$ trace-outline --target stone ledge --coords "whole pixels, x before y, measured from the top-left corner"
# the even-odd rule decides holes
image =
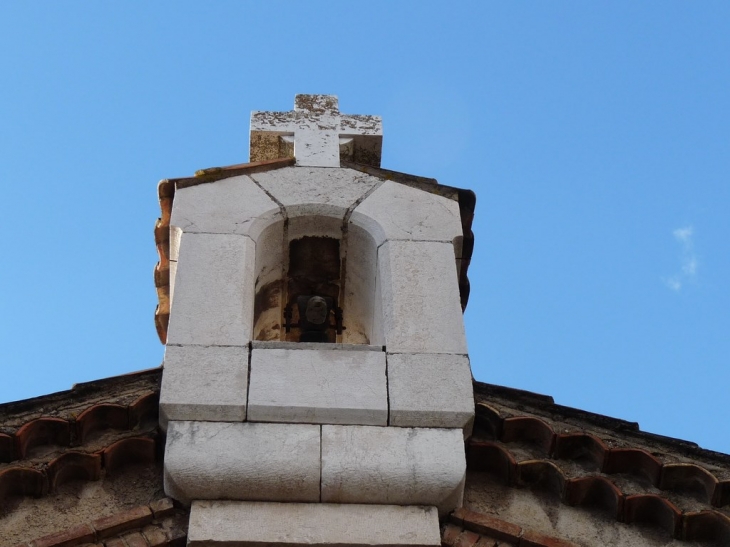
[[[381,346],[377,346],[361,344],[327,343],[297,342],[273,341],[262,341],[256,340],[252,342],[252,349],[279,349],[302,350],[308,350],[331,351],[335,350],[344,351],[361,351],[382,352],[386,350]]]
[[[434,507],[381,505],[337,504],[306,504],[218,501],[196,501],[192,504],[188,535],[188,547],[212,547],[216,546],[259,547],[266,545],[280,545],[290,547],[305,547],[321,545],[336,545],[340,547],[370,547],[383,546],[438,547],[441,542],[437,512]]]

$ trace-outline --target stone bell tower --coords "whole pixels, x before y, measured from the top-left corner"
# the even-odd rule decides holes
[[[461,257],[466,221],[460,202],[470,193],[380,168],[382,133],[380,117],[340,114],[335,96],[297,95],[293,112],[253,112],[251,119],[251,163],[201,171],[194,178],[163,181],[171,200],[169,260],[170,323],[161,327],[166,343],[160,409],[167,436],[165,455],[165,488],[168,495],[190,506],[189,546],[299,545],[440,545],[438,518],[461,506],[465,473],[464,440],[470,433],[475,409],[461,307],[466,293]]]

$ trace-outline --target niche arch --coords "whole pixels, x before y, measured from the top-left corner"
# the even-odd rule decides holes
[[[335,343],[382,345],[382,307],[377,276],[377,261],[378,251],[376,240],[366,227],[323,212],[320,207],[299,206],[296,215],[276,219],[256,228],[255,243],[253,339],[261,341],[299,341],[300,331],[295,327],[286,332],[286,308],[292,309],[292,324],[299,321],[296,298],[306,293],[331,298],[342,311],[342,332],[338,335],[333,328],[327,342]]]

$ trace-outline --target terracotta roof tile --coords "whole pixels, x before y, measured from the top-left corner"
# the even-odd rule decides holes
[[[53,534],[35,540],[30,543],[31,547],[74,547],[84,543],[92,542],[95,538],[94,530],[89,526],[84,524]]]
[[[104,449],[102,454],[103,458],[104,466],[108,473],[114,473],[126,465],[137,463],[150,463],[156,461],[156,442],[154,438],[146,437],[132,437],[123,439]]]
[[[8,462],[13,461],[16,457],[15,453],[13,437],[4,433],[0,433],[0,463]]]
[[[132,528],[143,526],[152,522],[153,516],[149,507],[141,506],[119,513],[92,521],[92,525],[97,534],[97,537],[101,539],[109,537]]]
[[[452,514],[451,519],[455,522],[465,527],[478,533],[493,537],[499,540],[512,541],[518,541],[522,532],[521,527],[485,514],[474,512],[464,508],[459,508]]]
[[[522,537],[520,538],[519,547],[581,547],[574,543],[560,539],[529,531],[525,531]]]
[[[90,407],[86,409],[76,418],[77,438],[79,443],[82,443],[93,433],[110,428],[124,430],[129,428],[129,411],[128,407],[116,404],[106,404],[102,403]]]
[[[91,454],[80,452],[67,452],[48,463],[47,472],[50,490],[54,491],[63,484],[71,480],[80,480],[94,481],[100,478],[102,463],[102,459],[100,454]]]
[[[579,547],[575,544],[560,538],[540,534],[494,516],[469,510],[465,508],[459,508],[448,517],[450,522],[442,527],[442,545],[450,547]]]
[[[48,417],[46,418],[40,418],[27,423],[18,430],[15,435],[16,447],[16,453],[21,459],[27,457],[29,452],[34,448],[44,445],[68,446],[70,443],[70,429],[69,422],[62,419]]]

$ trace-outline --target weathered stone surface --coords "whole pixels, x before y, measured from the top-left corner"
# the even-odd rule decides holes
[[[441,241],[451,243],[462,234],[461,218],[458,203],[450,199],[391,181],[385,181],[355,208],[352,214],[351,221],[366,228],[374,237],[378,246],[387,240],[410,240]]]
[[[379,165],[382,142],[382,121],[378,116],[347,115],[339,113],[337,97],[332,95],[308,95],[300,94],[295,96],[295,110],[291,112],[269,112],[253,111],[251,117],[251,137],[250,157],[255,161],[275,158],[271,155],[280,154],[287,144],[274,142],[269,136],[274,135],[288,142],[293,141],[296,164],[302,166],[315,166],[337,168],[340,164],[341,146],[345,146],[347,157],[366,156],[370,164]],[[357,154],[357,148],[365,150],[366,154]]]
[[[318,215],[343,218],[347,210],[375,186],[380,183],[380,179],[353,170],[341,168],[295,167],[289,167],[255,174],[251,177],[286,207],[286,213],[289,218],[300,216],[314,216]]]
[[[182,233],[182,229],[178,228],[173,225],[171,225],[169,229],[170,230],[169,243],[169,261],[177,261],[179,256],[179,252],[180,244]]]
[[[388,351],[395,353],[445,353],[468,354],[467,350],[453,248],[450,243],[415,241],[388,241],[379,248],[378,256],[379,260],[378,271],[382,294],[383,333]]]
[[[344,293],[341,306],[347,311],[346,326],[342,336],[342,342],[361,344],[371,344],[375,337],[372,331],[374,321],[376,292],[377,264],[377,248],[374,238],[362,228],[350,222],[346,235],[344,249],[344,258],[346,262],[346,277],[343,289]]]
[[[175,283],[175,301],[171,313],[166,343],[176,345],[247,345],[251,337],[254,299],[254,275],[255,245],[251,239],[242,235],[183,233]]]
[[[164,463],[165,492],[168,496],[186,503],[194,499],[231,499],[261,501],[282,501],[315,502],[320,500],[320,426],[297,424],[226,423],[214,422],[173,421],[169,423]]]
[[[368,503],[410,505],[435,505],[441,513],[449,512],[460,505],[463,493],[466,465],[462,431],[458,429],[438,429],[324,425],[322,429],[322,501],[336,503]]]
[[[260,547],[264,545],[282,545],[294,547],[302,547],[314,545],[336,545],[342,547],[406,546],[411,547],[436,547],[440,545],[440,535],[437,511],[432,507],[405,507],[390,505],[264,503],[260,502],[196,501],[192,504],[188,536],[188,547],[212,547],[217,545],[229,547]]]
[[[388,354],[388,386],[390,406],[389,425],[412,427],[463,428],[466,434],[470,433],[474,417],[474,405],[472,379],[468,356],[459,355],[439,354]]]
[[[255,239],[257,233],[251,233],[253,224],[270,223],[282,217],[279,207],[270,197],[247,176],[238,176],[216,181],[215,183],[203,184],[178,189],[175,195],[170,224],[186,233],[215,233],[249,235]]]
[[[160,401],[160,423],[165,429],[168,421],[175,420],[220,421],[225,422],[246,420],[246,398],[248,379],[248,346],[177,346],[167,345],[165,354]]]
[[[253,349],[251,361],[251,381],[248,404],[248,419],[252,421],[344,424],[386,425],[388,413],[386,378],[386,361],[384,352],[310,349]]]

